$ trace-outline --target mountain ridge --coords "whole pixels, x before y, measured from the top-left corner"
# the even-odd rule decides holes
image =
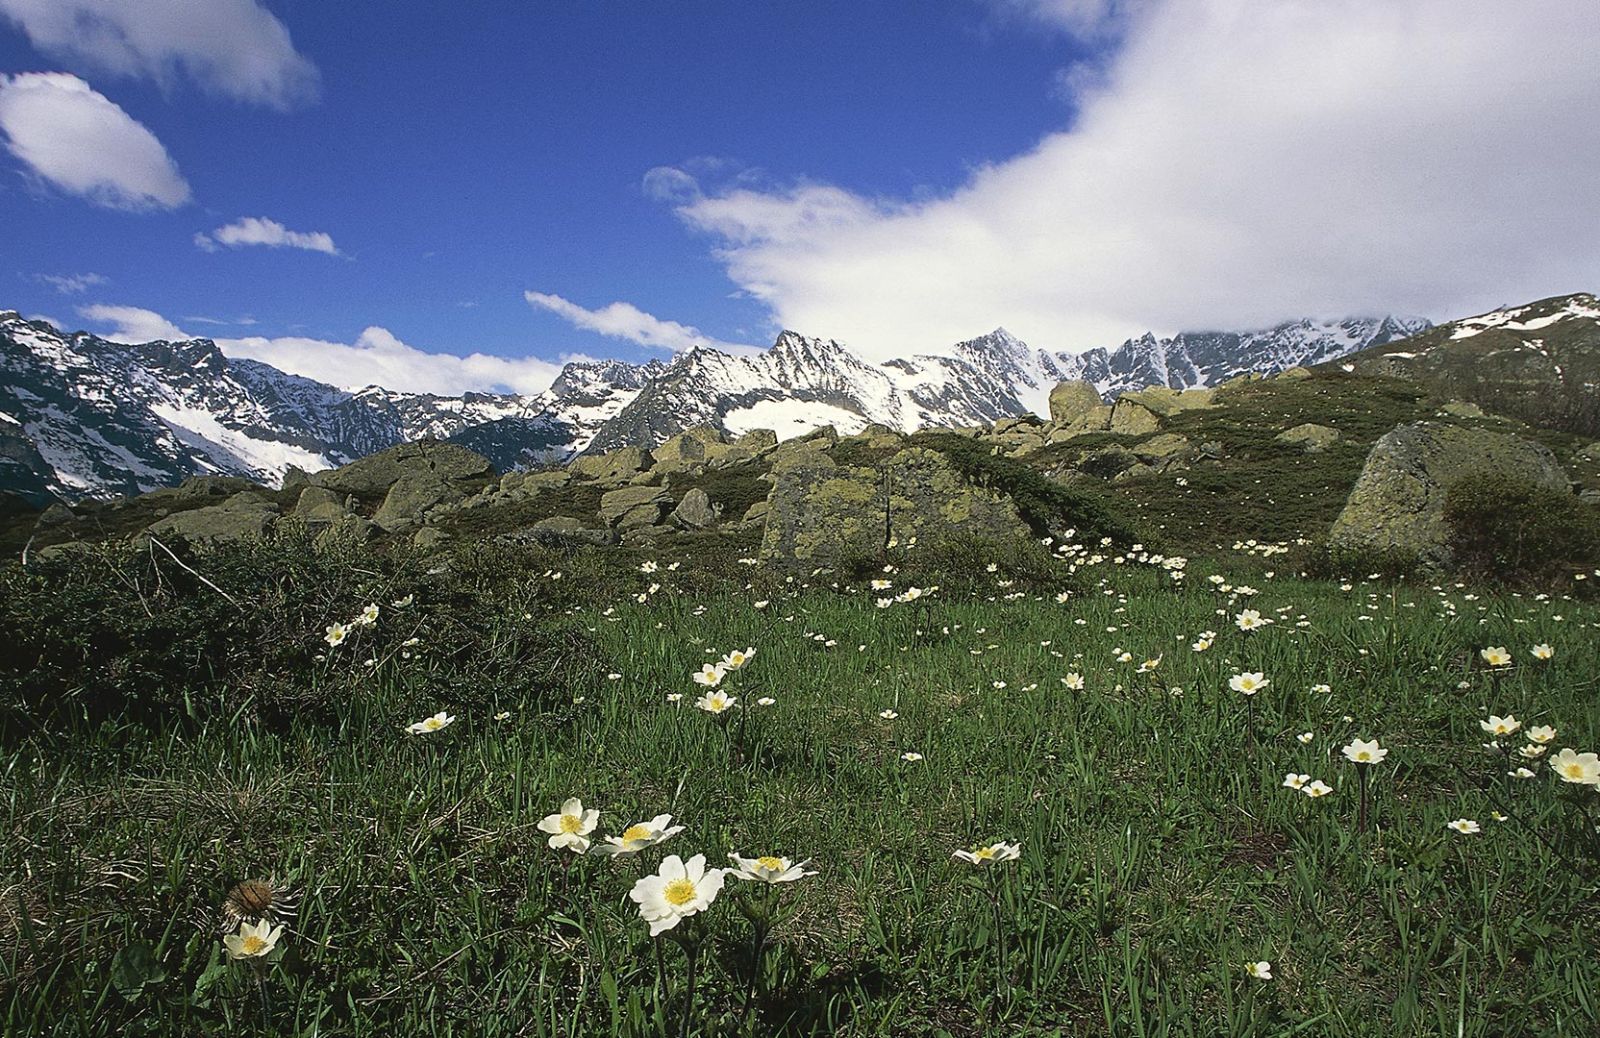
[[[900,431],[985,424],[1030,411],[1044,414],[1050,389],[1062,378],[1085,378],[1106,398],[1154,384],[1182,389],[1214,383],[1245,371],[1269,373],[1389,342],[1401,330],[1422,330],[1428,322],[1396,317],[1288,321],[1263,331],[1182,333],[1165,339],[1150,334],[1072,355],[1036,349],[1002,328],[935,352],[873,363],[839,342],[785,330],[765,352],[739,356],[704,347],[641,364],[615,360],[569,362],[542,394],[440,394],[399,392],[376,386],[345,390],[248,359],[231,359],[209,338],[124,344],[0,311],[0,489],[35,501],[132,494],[174,484],[192,475],[235,475],[274,484],[292,470],[328,468],[398,443],[427,438],[453,440],[483,453],[502,469],[548,463],[631,445],[651,447],[690,427],[711,424],[733,434],[770,427],[783,439],[829,423],[848,434],[875,422]]]

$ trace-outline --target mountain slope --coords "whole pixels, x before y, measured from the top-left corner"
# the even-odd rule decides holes
[[[1515,308],[1505,308],[1443,324],[1417,335],[1365,349],[1340,360],[1343,370],[1407,378],[1420,383],[1439,395],[1471,401],[1497,412],[1524,418],[1534,423],[1600,436],[1600,298],[1584,293],[1548,298]]]
[[[786,438],[829,423],[847,434],[875,422],[900,430],[980,425],[1027,411],[1045,413],[1050,389],[1062,378],[1086,377],[1106,396],[1154,384],[1183,387],[1212,384],[1244,371],[1271,372],[1336,357],[1417,331],[1426,323],[1389,318],[1290,322],[1265,331],[1187,333],[1165,339],[1150,335],[1075,356],[1035,349],[1001,328],[938,352],[872,364],[837,342],[784,331],[769,350],[742,356],[701,348],[642,365],[605,361],[568,364],[544,393],[529,395],[470,393],[457,397],[391,391],[374,386],[352,392],[280,371],[261,362],[228,359],[209,339],[124,345],[0,312],[0,488],[38,500],[138,493],[200,474],[230,474],[273,484],[291,468],[323,469],[401,442],[425,438],[450,439],[483,453],[502,468],[548,462],[629,445],[652,447],[692,426],[713,425],[733,434],[766,427]]]

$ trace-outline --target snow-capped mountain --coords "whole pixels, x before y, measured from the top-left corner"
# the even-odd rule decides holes
[[[1246,370],[1269,372],[1327,360],[1420,331],[1427,322],[1393,318],[1292,322],[1254,333],[1185,333],[1166,340],[1149,335],[1078,355],[1037,350],[1002,329],[933,353],[873,364],[837,342],[784,331],[769,350],[746,356],[699,348],[641,366],[615,360],[568,364],[546,392],[530,395],[470,393],[457,397],[397,392],[377,387],[349,391],[283,372],[257,361],[228,359],[209,339],[124,345],[0,311],[0,488],[37,500],[138,493],[200,474],[233,474],[275,484],[290,468],[323,469],[400,442],[429,437],[460,441],[505,468],[631,445],[652,446],[694,425],[715,425],[732,434],[766,427],[787,438],[830,423],[847,435],[875,422],[900,430],[976,425],[1029,411],[1045,414],[1049,390],[1062,378],[1087,378],[1106,396],[1157,383],[1179,388],[1214,383]]]

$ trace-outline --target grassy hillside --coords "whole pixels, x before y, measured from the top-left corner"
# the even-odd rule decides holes
[[[114,553],[7,578],[0,634],[37,655],[0,671],[8,752],[0,849],[0,1030],[7,1034],[940,1035],[1578,1035],[1598,1033],[1596,789],[1558,781],[1546,761],[1560,748],[1600,749],[1593,699],[1600,609],[1588,602],[1273,576],[1274,559],[1225,553],[1177,583],[1162,570],[1086,544],[1036,583],[972,557],[958,573],[904,554],[886,592],[824,573],[793,580],[724,558],[476,549],[451,562],[283,547],[185,557],[194,572]],[[814,874],[770,889],[730,877],[709,909],[653,940],[627,892],[670,853],[727,866],[729,852],[807,859]],[[218,910],[234,883],[274,875],[295,907],[269,961],[228,963],[219,940]],[[538,824],[571,796],[601,812],[592,840],[665,812],[685,830],[638,855],[610,859],[551,849]],[[739,703],[720,717],[698,710],[692,673],[732,648],[757,652],[722,685]],[[1340,749],[1356,738],[1379,739],[1388,757],[1371,768],[1368,827],[1359,829],[1361,780]],[[1002,839],[1020,845],[1018,859],[974,867],[952,853]],[[380,615],[331,649],[321,631],[371,602]],[[1486,751],[1488,715],[1514,714],[1523,726]],[[673,938],[695,935],[701,951],[689,1016],[686,953]],[[1518,755],[1534,725],[1557,729],[1544,757]],[[873,601],[915,583],[940,590],[884,609]],[[1229,688],[1234,674],[1259,671],[1270,684],[1253,697]],[[1283,785],[1288,772],[1332,785],[1320,799]],[[443,709],[455,721],[426,735],[405,728]],[[1247,634],[1233,620],[1248,607],[1274,622]],[[1513,663],[1491,670],[1478,650],[1504,645]],[[776,906],[758,968],[753,929]],[[1270,961],[1271,981],[1245,970]]]

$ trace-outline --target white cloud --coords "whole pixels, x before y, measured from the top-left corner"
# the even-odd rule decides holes
[[[109,279],[97,273],[90,272],[79,274],[62,275],[40,274],[34,275],[34,279],[40,283],[49,285],[59,293],[65,295],[80,293],[91,287],[103,286],[109,283]]]
[[[103,334],[104,338],[117,342],[134,344],[160,340],[178,341],[192,338],[187,333],[155,311],[137,307],[100,304],[93,304],[77,308],[80,316],[95,323],[112,325],[112,330]]]
[[[0,129],[6,136],[8,150],[39,178],[68,193],[78,195],[109,208],[136,210],[177,208],[191,199],[189,186],[160,142],[149,130],[78,77],[61,73],[26,73],[10,77],[0,76]]]
[[[457,395],[470,391],[534,394],[547,389],[561,366],[536,358],[508,358],[479,353],[461,355],[428,352],[406,344],[383,327],[367,327],[351,344],[305,337],[210,337],[227,357],[262,361],[284,371],[351,390],[373,385],[400,391]],[[96,305],[79,308],[79,314],[92,321],[113,326],[104,337],[117,342],[140,343],[158,339],[179,340],[195,338],[154,311],[135,307]]]
[[[1392,311],[1446,317],[1591,286],[1600,262],[1600,218],[1593,202],[1600,180],[1599,5],[1553,0],[1279,0],[1149,0],[1121,29],[1124,42],[1082,97],[1072,129],[1046,136],[1026,154],[977,170],[960,189],[934,200],[874,199],[812,182],[781,190],[711,189],[654,173],[688,226],[709,234],[733,281],[768,304],[778,324],[840,339],[877,358],[936,348],[1002,324],[1041,346],[1079,349],[1150,329],[1260,326],[1291,316]]]
[[[203,232],[194,236],[195,245],[207,251],[216,251],[223,245],[234,247],[253,245],[272,247],[285,247],[318,252],[336,256],[340,255],[330,235],[325,232],[301,232],[288,230],[282,223],[262,217],[244,217],[232,223],[217,228],[208,234]]]
[[[119,75],[149,77],[167,87],[180,71],[209,91],[239,100],[285,109],[316,98],[320,80],[316,68],[295,50],[286,27],[254,0],[0,0],[0,13],[18,25],[38,51],[63,61],[80,62],[91,69]]]
[[[614,302],[602,308],[590,310],[557,295],[528,291],[523,295],[530,304],[553,313],[579,328],[648,347],[677,351],[703,346],[734,352],[748,352],[752,347],[720,341],[702,333],[698,329],[651,315],[626,302]]]

